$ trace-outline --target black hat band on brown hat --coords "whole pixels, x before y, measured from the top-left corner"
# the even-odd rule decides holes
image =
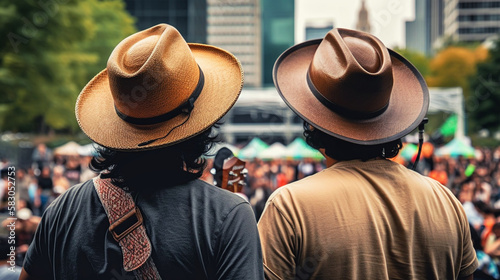
[[[307,75],[307,82],[310,89],[314,96],[325,106],[338,114],[342,116],[350,119],[359,120],[370,119],[378,116],[382,114],[388,109],[389,103],[388,103],[380,109],[376,111],[372,112],[367,112],[355,111],[341,106],[332,102],[323,96],[316,88],[311,80],[308,70]]]

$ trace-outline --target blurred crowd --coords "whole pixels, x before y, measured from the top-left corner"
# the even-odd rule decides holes
[[[76,155],[66,156],[55,154],[44,144],[38,144],[33,151],[32,158],[32,165],[28,168],[22,168],[13,164],[7,159],[3,159],[0,163],[1,174],[0,187],[0,219],[2,222],[2,227],[0,230],[0,250],[8,249],[12,244],[2,237],[11,235],[7,226],[12,220],[12,213],[9,208],[7,190],[9,186],[9,182],[15,182],[15,204],[16,208],[15,215],[15,243],[17,251],[16,263],[21,267],[24,254],[32,240],[34,234],[44,210],[49,206],[51,202],[73,185],[83,182],[97,175],[88,168],[92,156],[80,156]],[[9,167],[16,172],[9,174]],[[2,253],[1,257],[6,256]]]
[[[437,180],[450,189],[462,203],[470,224],[472,238],[480,263],[480,276],[475,279],[500,279],[499,267],[500,263],[500,147],[495,149],[478,147],[474,157],[437,157],[427,142],[417,166],[416,171]],[[21,264],[23,255],[30,243],[43,212],[51,202],[75,184],[91,179],[97,175],[88,168],[92,156],[62,156],[55,154],[43,144],[39,144],[33,151],[31,167],[26,169],[16,167],[15,173],[16,199],[16,245],[18,256],[16,263]],[[245,161],[248,172],[242,194],[252,206],[258,221],[267,200],[274,190],[289,183],[311,175],[324,169],[325,165],[324,161],[309,159],[291,160],[281,159],[269,160],[254,159]],[[4,224],[0,236],[7,234],[6,225],[8,216],[6,191],[8,184],[7,166],[12,166],[6,158],[0,162],[2,177],[0,184],[0,214]],[[213,162],[209,157],[207,167],[201,179],[213,184],[214,180],[210,171]],[[407,159],[398,156],[393,160],[410,168],[415,158]]]

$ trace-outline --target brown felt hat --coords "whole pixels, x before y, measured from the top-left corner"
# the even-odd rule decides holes
[[[132,150],[151,149],[174,144],[194,136],[206,130],[224,116],[237,100],[243,86],[243,74],[241,65],[234,55],[222,49],[213,46],[201,44],[188,44],[174,27],[166,24],[161,24],[131,35],[118,44],[110,55],[106,68],[91,80],[80,93],[76,105],[76,118],[81,128],[94,142],[109,148],[119,150]]]
[[[382,42],[371,34],[355,30],[341,29],[332,29],[323,39],[313,40],[298,44],[285,51],[276,61],[273,72],[274,83],[279,93],[289,107],[302,118],[315,127],[337,138],[357,144],[372,145],[389,142],[400,138],[409,133],[418,126],[426,114],[429,103],[428,89],[422,76],[412,64],[395,52],[386,48]]]

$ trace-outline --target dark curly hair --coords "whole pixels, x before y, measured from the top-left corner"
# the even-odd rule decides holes
[[[303,134],[305,137],[307,143],[312,147],[316,149],[324,148],[326,155],[336,160],[344,161],[357,159],[365,161],[376,157],[389,158],[396,157],[402,147],[402,143],[401,139],[395,140],[391,142],[375,145],[362,145],[356,144],[342,140],[327,134],[304,121],[304,130]]]
[[[201,177],[203,171],[206,166],[206,161],[203,156],[208,154],[213,145],[219,141],[216,130],[219,126],[218,122],[212,127],[198,135],[186,140],[173,145],[161,148],[149,150],[132,152],[114,150],[103,147],[98,148],[98,155],[93,158],[90,163],[90,169],[98,173],[105,172],[101,176],[107,178],[111,178],[113,183],[120,187],[132,190],[136,188],[159,187],[181,184]]]

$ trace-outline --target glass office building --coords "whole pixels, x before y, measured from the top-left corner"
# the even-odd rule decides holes
[[[295,1],[287,0],[261,0],[262,35],[262,55],[263,61],[262,65],[263,69],[263,86],[273,86],[272,73],[274,63],[281,53],[293,45],[294,45],[294,21]]]
[[[455,0],[444,0],[444,35],[455,41],[468,42],[480,42],[485,40],[490,37],[498,35],[500,32],[500,1]]]
[[[160,23],[166,23],[175,26],[188,42],[201,43],[206,43],[206,0],[125,0],[127,11],[137,19],[136,26],[138,30],[142,30]]]

